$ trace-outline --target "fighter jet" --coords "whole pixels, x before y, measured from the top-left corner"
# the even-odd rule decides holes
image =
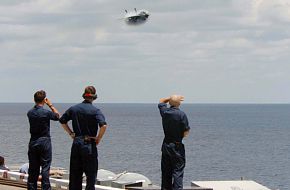
[[[130,25],[135,25],[145,23],[149,16],[149,12],[146,10],[138,10],[138,12],[136,8],[133,10],[135,11],[129,12],[126,10],[125,9],[126,14],[124,18],[126,23]]]

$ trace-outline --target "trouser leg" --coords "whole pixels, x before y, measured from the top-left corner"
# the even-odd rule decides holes
[[[41,156],[41,160],[42,172],[41,170],[42,178],[41,182],[42,186],[42,190],[51,190],[51,187],[49,179],[49,175],[50,167],[52,159],[52,153],[51,140],[48,138],[43,141],[43,150]]]
[[[97,179],[98,171],[98,151],[96,146],[96,159],[95,157],[96,163],[96,177]]]
[[[82,148],[82,156],[85,161],[84,160],[83,164],[84,171],[86,175],[86,190],[95,190],[95,186],[97,169],[97,149],[95,143],[88,143],[90,144],[85,144]]]
[[[164,190],[171,190],[172,188],[172,168],[171,163],[170,156],[165,153],[162,153],[161,166],[162,176],[161,189]]]
[[[185,154],[184,147],[181,143],[181,145],[177,146],[174,157],[173,158],[174,165],[173,170],[173,190],[182,190],[183,188],[183,179],[185,164]]]
[[[82,163],[80,152],[81,150],[79,147],[80,145],[74,142],[71,149],[70,164],[70,168],[69,185],[69,190],[81,190],[82,188],[82,176],[83,172]]]
[[[182,190],[183,188],[183,179],[184,169],[184,165],[181,167],[176,167],[173,171],[173,190]]]
[[[38,149],[37,142],[33,141],[29,143],[29,148],[28,152],[29,164],[28,174],[27,189],[30,190],[37,190],[37,182],[40,170],[40,158]]]

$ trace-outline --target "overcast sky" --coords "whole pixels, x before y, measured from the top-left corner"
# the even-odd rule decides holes
[[[284,0],[124,0],[18,0],[0,0],[0,102],[31,102],[33,94],[36,90],[44,89],[53,102],[79,102],[85,85],[94,85],[97,89],[99,97],[98,102],[142,102],[146,103],[157,102],[159,98],[173,94],[181,94],[185,96],[187,103],[290,103],[290,0]],[[125,15],[124,9],[132,10],[136,8],[149,10],[150,14],[148,22],[138,26],[127,26],[121,18]]]

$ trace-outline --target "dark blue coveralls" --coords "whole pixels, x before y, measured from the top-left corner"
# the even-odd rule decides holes
[[[30,126],[30,130],[31,136],[28,149],[29,167],[28,171],[29,177],[28,175],[27,190],[37,190],[37,185],[38,177],[40,173],[40,165],[42,169],[41,172],[42,178],[41,182],[42,186],[42,190],[50,190],[51,188],[49,178],[49,172],[52,159],[52,151],[50,135],[50,120],[58,121],[59,115],[43,108],[42,106],[35,105],[32,109],[28,111],[27,115],[29,120]]]
[[[84,136],[96,137],[98,130],[98,126],[103,127],[106,123],[105,118],[101,111],[89,102],[85,101],[81,103],[71,107],[66,111],[60,119],[60,123],[64,124],[71,120],[72,120],[72,124],[73,130],[75,134],[75,138],[73,142],[71,150],[70,165],[69,190],[82,190],[82,177],[84,171],[87,179],[86,184],[86,190],[95,190],[95,183],[97,174],[98,166],[98,154],[96,145],[95,141],[91,140],[86,140]]]
[[[163,190],[179,190],[183,189],[183,178],[185,163],[185,149],[182,141],[184,134],[184,132],[190,130],[190,128],[188,124],[188,120],[186,114],[178,108],[174,107],[168,108],[166,103],[159,103],[158,106],[162,119],[162,123],[165,137],[164,138],[162,146],[162,157],[161,162],[162,178],[162,182],[161,186]]]

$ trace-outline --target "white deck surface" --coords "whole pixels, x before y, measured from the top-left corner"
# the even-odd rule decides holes
[[[270,190],[270,189],[264,186],[253,181],[243,180],[239,181],[192,181],[192,184],[194,184],[199,187],[202,187],[213,188],[213,190]]]
[[[25,190],[25,188],[22,188],[10,186],[2,185],[0,183],[0,190]]]

